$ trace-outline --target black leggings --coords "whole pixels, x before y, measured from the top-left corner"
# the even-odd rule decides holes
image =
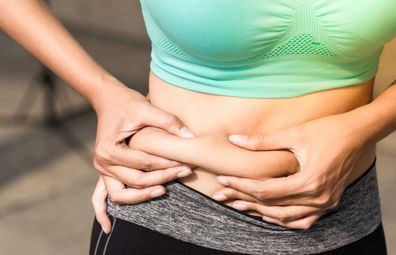
[[[103,233],[99,224],[95,219],[93,224],[90,247],[90,255],[169,255],[241,255],[241,253],[226,252],[208,248],[182,241],[176,239],[133,223],[110,216],[113,228],[112,232],[108,235]],[[355,242],[340,248],[320,254],[327,255],[387,255],[384,233],[382,223],[376,230],[367,236]]]

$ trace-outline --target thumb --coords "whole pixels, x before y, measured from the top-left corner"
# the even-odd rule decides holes
[[[187,128],[181,120],[176,116],[172,114],[154,107],[153,106],[153,110],[149,112],[151,113],[150,114],[144,115],[145,119],[144,123],[147,125],[160,128],[161,129],[165,130],[170,133],[184,138],[191,138],[195,137],[195,135],[191,130]]]
[[[265,134],[256,134],[248,136],[245,135],[233,134],[229,136],[229,140],[234,144],[247,149],[254,150],[271,150],[290,149],[292,142],[292,128],[288,129],[280,130]]]

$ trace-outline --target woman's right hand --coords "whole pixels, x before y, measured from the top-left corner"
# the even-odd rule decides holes
[[[98,117],[98,124],[94,160],[94,166],[100,172],[102,176],[93,195],[93,201],[97,201],[98,205],[94,204],[94,208],[103,208],[100,204],[104,199],[94,199],[95,198],[104,196],[103,186],[107,189],[105,196],[109,195],[114,203],[123,204],[134,204],[165,194],[165,188],[161,185],[174,179],[190,175],[193,166],[146,153],[129,147],[127,143],[128,138],[146,126],[158,127],[172,134],[186,138],[194,137],[193,133],[175,116],[153,106],[148,99],[134,90],[127,87],[113,77],[104,83],[108,87],[94,97],[93,104]],[[98,215],[98,210],[95,210],[99,222],[106,222],[103,215]],[[104,223],[104,229],[108,230],[108,224]]]
[[[192,166],[184,164],[185,168],[183,170],[174,167],[183,165],[182,163],[153,155],[131,148],[127,145],[126,140],[141,129],[147,126],[151,126],[160,128],[172,134],[186,138],[194,137],[194,134],[174,115],[159,109],[153,106],[148,99],[136,91],[127,87],[114,78],[109,78],[109,80],[103,83],[108,87],[94,97],[93,104],[98,117],[98,121],[94,161],[94,166],[100,171],[102,175],[113,177],[129,187],[141,189],[148,187],[152,187],[146,192],[151,192],[161,187],[155,185],[161,184],[173,179],[177,178],[181,171]],[[126,201],[116,196],[112,196],[112,192],[108,190],[113,199],[118,202],[125,202],[130,203],[135,201]]]
[[[158,127],[172,134],[184,137],[192,137],[193,135],[176,116],[152,106],[144,96],[121,83],[100,66],[79,44],[64,27],[53,15],[44,1],[30,0],[21,1],[5,0],[0,0],[0,29],[8,35],[61,78],[88,101],[94,107],[98,117],[98,125],[94,161],[95,166],[103,176],[111,177],[118,181],[118,186],[124,184],[132,188],[137,188],[142,196],[131,196],[125,189],[117,192],[112,185],[107,185],[107,192],[117,202],[135,203],[142,199],[147,198],[165,191],[161,184],[178,177],[179,174],[185,175],[191,173],[191,169],[186,171],[176,167],[184,164],[145,153],[128,147],[125,140],[143,127],[148,126]]]

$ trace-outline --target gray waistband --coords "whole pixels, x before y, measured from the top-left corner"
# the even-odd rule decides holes
[[[380,204],[377,183],[375,160],[367,172],[345,190],[340,202],[339,207],[320,218],[318,222],[308,230],[293,230],[269,223],[220,203],[205,195],[177,181],[173,181],[166,184],[167,194],[161,197],[135,205],[115,205],[108,199],[108,212],[113,216],[148,228],[181,240],[214,249],[232,252],[251,254],[313,254],[330,250],[346,245],[360,239],[374,231],[381,221]]]

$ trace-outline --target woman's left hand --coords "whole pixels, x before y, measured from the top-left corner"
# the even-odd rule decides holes
[[[364,130],[354,118],[350,118],[348,113],[327,116],[307,121],[299,125],[265,134],[247,136],[239,135],[231,135],[229,138],[232,143],[241,147],[252,150],[280,150],[285,149],[291,151],[300,163],[300,170],[296,173],[285,177],[257,180],[227,176],[218,176],[218,181],[227,187],[217,191],[212,198],[222,201],[231,199],[235,201],[229,205],[236,209],[246,211],[255,211],[262,215],[263,220],[289,228],[308,229],[329,209],[337,207],[342,193],[348,184],[352,169],[364,146]],[[256,198],[248,200],[246,195]]]

